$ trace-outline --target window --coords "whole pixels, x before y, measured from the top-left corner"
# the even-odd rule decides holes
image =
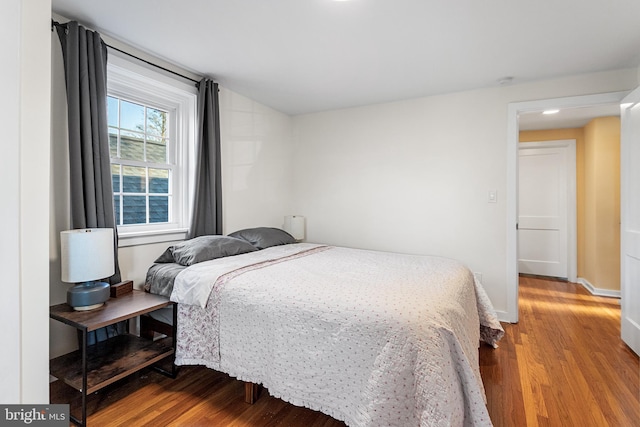
[[[116,225],[139,225],[161,223],[169,223],[173,213],[170,208],[172,195],[170,182],[173,174],[173,165],[168,162],[167,149],[176,143],[168,135],[172,117],[170,113],[148,105],[144,105],[109,96],[108,101],[108,116],[111,166],[113,185]]]
[[[109,139],[114,202],[116,221],[121,246],[181,239],[185,237],[189,218],[189,197],[192,181],[190,163],[194,150],[196,91],[195,87],[126,60],[118,56],[110,55],[108,67],[108,109]]]

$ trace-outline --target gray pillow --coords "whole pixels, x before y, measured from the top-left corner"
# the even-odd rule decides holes
[[[252,228],[240,230],[228,235],[231,237],[238,238],[246,241],[258,249],[263,249],[273,246],[296,243],[295,238],[283,230],[277,228],[265,227],[259,227],[255,228]]]
[[[173,246],[169,246],[154,262],[155,263],[175,263],[172,252]]]
[[[158,263],[174,262],[184,266],[189,266],[201,262],[219,258],[251,252],[257,249],[244,240],[231,237],[218,235],[210,235],[208,236],[200,236],[174,245],[168,248],[155,262]]]

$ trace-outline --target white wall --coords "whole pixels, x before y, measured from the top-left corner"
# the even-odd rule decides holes
[[[507,105],[512,102],[632,89],[637,85],[637,69],[578,76],[527,84],[455,93],[391,103],[298,116],[294,118],[294,211],[307,217],[307,240],[347,246],[411,253],[440,255],[461,260],[474,271],[482,273],[483,282],[494,305],[504,318],[507,307],[506,224],[507,137]],[[488,203],[488,191],[496,189],[498,194],[497,203]]]
[[[0,301],[0,322],[3,326],[1,361],[4,368],[0,373],[0,403],[49,403],[47,346],[49,285],[47,272],[48,262],[48,246],[46,238],[48,231],[48,216],[42,214],[49,202],[48,197],[49,176],[50,76],[49,22],[51,5],[49,1],[25,2],[18,0],[6,0],[2,6],[4,22],[0,30],[0,52],[5,62],[0,70],[0,92],[3,96],[0,118],[3,135],[3,153],[0,157],[0,179],[3,183],[3,206],[0,210],[1,235],[0,252],[3,275],[2,297]]]
[[[262,225],[280,227],[284,216],[290,213],[291,179],[292,173],[291,118],[224,88],[220,88],[221,143],[223,196],[223,225],[225,234],[242,228]],[[52,72],[52,164],[50,222],[50,257],[51,305],[65,302],[68,285],[60,280],[59,232],[69,228],[69,188],[68,155],[66,125],[66,100],[62,54],[57,34],[51,32]],[[155,244],[121,247],[118,252],[122,279],[133,280],[136,288],[143,287],[147,269],[153,262],[173,241]],[[78,346],[74,329],[59,322],[50,321],[50,358],[69,352]],[[110,38],[109,42],[125,49],[129,47]],[[142,55],[153,61],[148,55]]]
[[[284,215],[291,214],[292,172],[293,147],[292,142],[292,120],[290,116],[283,114],[222,87],[220,93],[220,104],[224,226],[225,234],[247,227],[264,226],[282,227]]]
[[[0,323],[4,325],[20,325],[20,255],[17,249],[20,242],[19,226],[20,222],[20,189],[19,185],[20,167],[20,123],[19,119],[20,95],[19,85],[20,81],[20,37],[14,37],[21,32],[20,0],[12,0],[3,5],[3,15],[7,16],[7,22],[0,27],[0,52],[6,64],[0,68],[0,91],[3,95],[3,101],[0,105],[0,119],[4,141],[2,145],[3,154],[0,158],[0,178],[3,183],[3,207],[0,211],[0,231],[3,237],[0,241],[0,256],[3,272],[3,296],[0,300]],[[20,403],[20,368],[21,364],[20,345],[20,327],[6,327],[3,332],[3,340],[2,365],[17,368],[0,370],[0,403]]]

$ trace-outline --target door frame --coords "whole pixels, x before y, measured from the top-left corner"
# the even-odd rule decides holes
[[[632,351],[640,356],[640,326],[637,319],[631,317],[630,313],[637,314],[640,306],[640,301],[630,297],[640,288],[640,284],[633,280],[638,278],[630,275],[628,265],[630,256],[637,258],[640,247],[640,239],[635,229],[630,231],[629,220],[631,214],[636,214],[631,207],[636,198],[631,201],[633,192],[629,190],[632,177],[628,171],[632,169],[633,162],[631,145],[633,142],[630,138],[638,135],[632,133],[635,129],[631,122],[630,112],[632,108],[640,103],[640,88],[636,88],[623,101],[621,105],[621,118],[622,122],[621,137],[621,189],[620,193],[621,199],[621,323],[621,338]],[[635,235],[630,236],[631,232]]]
[[[566,166],[567,180],[567,204],[566,209],[567,221],[566,225],[567,259],[567,279],[572,282],[577,282],[577,194],[576,171],[576,139],[567,139],[563,140],[537,141],[518,143],[518,154],[520,150],[543,148],[567,148],[567,162]]]
[[[616,92],[531,101],[509,103],[507,114],[507,167],[506,202],[507,216],[506,220],[507,256],[506,268],[507,288],[507,304],[506,321],[513,323],[518,323],[518,307],[519,301],[518,294],[517,233],[516,227],[517,223],[518,181],[518,160],[519,126],[518,117],[520,113],[531,112],[541,112],[548,109],[558,108],[560,109],[619,103],[630,91]]]

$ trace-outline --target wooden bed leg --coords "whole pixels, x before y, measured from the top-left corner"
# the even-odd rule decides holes
[[[249,404],[254,404],[258,397],[258,389],[259,385],[249,382],[245,382],[245,402]]]

